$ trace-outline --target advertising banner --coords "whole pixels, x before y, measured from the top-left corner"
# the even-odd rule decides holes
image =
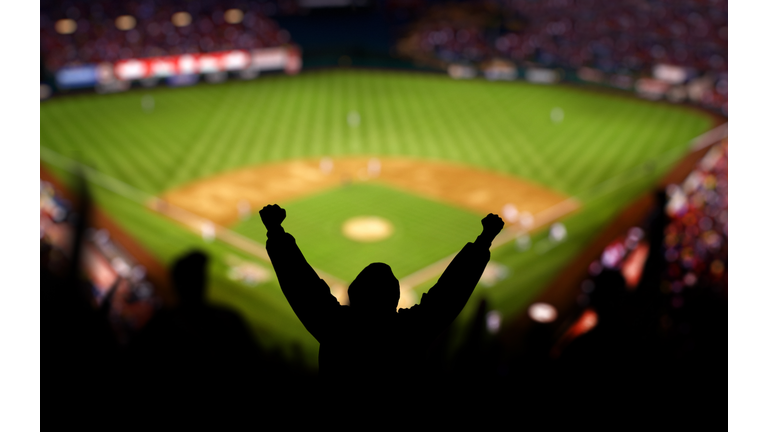
[[[94,65],[83,65],[85,66],[69,67],[61,69],[57,72],[55,77],[58,87],[65,89],[70,89],[92,87],[96,85],[97,81],[97,67]]]
[[[682,84],[689,78],[688,73],[684,67],[666,64],[658,64],[653,67],[653,78],[671,84]]]
[[[258,76],[260,71],[282,71],[290,75],[298,73],[302,66],[301,51],[296,47],[286,47],[259,49],[250,51],[242,50],[235,50],[207,53],[127,59],[111,63],[93,64],[61,68],[55,75],[57,86],[62,89],[91,88],[95,87],[98,93],[109,93],[127,90],[133,82],[140,82],[146,87],[155,86],[162,78],[168,85],[175,86],[191,85],[197,83],[201,77],[210,82],[220,82],[226,80],[228,73],[235,73],[243,79],[252,79]]]
[[[653,100],[656,100],[662,98],[670,87],[670,84],[664,81],[650,78],[642,78],[636,81],[635,87],[637,94],[642,97]]]
[[[252,65],[254,69],[261,70],[280,70],[286,67],[288,54],[286,49],[280,48],[273,48],[269,49],[252,50]]]
[[[173,56],[154,57],[139,59],[120,60],[114,64],[114,75],[118,80],[131,81],[152,78],[167,78],[175,76],[198,74],[217,74],[223,72],[234,72],[248,70],[262,71],[267,70],[284,70],[288,73],[296,73],[301,67],[301,58],[298,50],[286,48],[268,48],[250,51],[238,50],[198,54],[188,54]]]
[[[526,72],[525,76],[528,81],[533,83],[544,84],[550,84],[557,83],[560,79],[560,74],[555,70],[540,68],[529,68]]]

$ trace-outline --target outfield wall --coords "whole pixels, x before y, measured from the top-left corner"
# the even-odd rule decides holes
[[[264,71],[282,71],[290,75],[296,74],[301,70],[302,64],[300,48],[293,46],[248,50],[235,50],[205,53],[128,59],[120,60],[114,63],[105,63],[66,67],[56,72],[55,76],[57,85],[61,89],[95,88],[102,92],[125,90],[130,87],[130,82],[154,83],[165,78],[171,85],[175,83],[196,82],[195,76],[215,76],[228,73],[236,73],[245,78],[252,78]]]

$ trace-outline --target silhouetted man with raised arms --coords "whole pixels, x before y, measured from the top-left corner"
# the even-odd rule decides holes
[[[410,308],[397,310],[400,293],[399,283],[388,264],[374,263],[364,268],[348,288],[350,306],[342,306],[331,293],[328,284],[319,277],[303,256],[292,236],[285,232],[281,224],[286,216],[285,210],[276,205],[268,205],[259,212],[267,231],[267,249],[282,290],[292,308],[306,328],[320,342],[319,365],[321,377],[346,381],[351,384],[366,385],[372,383],[393,384],[406,377],[408,371],[423,370],[420,363],[431,343],[446,329],[462,310],[479,280],[490,257],[489,246],[504,224],[499,216],[490,214],[482,220],[483,230],[474,243],[467,243],[456,256],[435,285],[422,296],[421,303]]]

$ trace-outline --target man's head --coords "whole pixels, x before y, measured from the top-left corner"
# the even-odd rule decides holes
[[[348,289],[348,295],[351,306],[357,308],[380,311],[390,311],[395,310],[399,301],[400,293],[399,282],[388,265],[383,263],[373,263],[364,268],[350,285]]]

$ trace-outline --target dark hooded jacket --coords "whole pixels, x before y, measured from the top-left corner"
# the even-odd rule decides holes
[[[407,309],[396,310],[399,293],[399,284],[387,264],[375,263],[365,268],[350,286],[349,293],[351,306],[342,306],[332,294],[327,283],[316,274],[299,249],[293,236],[279,228],[268,233],[267,249],[282,290],[292,308],[305,327],[320,342],[319,365],[321,377],[363,383],[375,380],[384,383],[392,379],[402,379],[408,372],[418,368],[431,343],[447,328],[463,309],[479,280],[490,258],[489,245],[479,241],[465,245],[432,288],[422,296],[420,304]],[[377,302],[366,295],[377,291],[380,303],[391,304],[389,308],[373,308],[369,306]]]

